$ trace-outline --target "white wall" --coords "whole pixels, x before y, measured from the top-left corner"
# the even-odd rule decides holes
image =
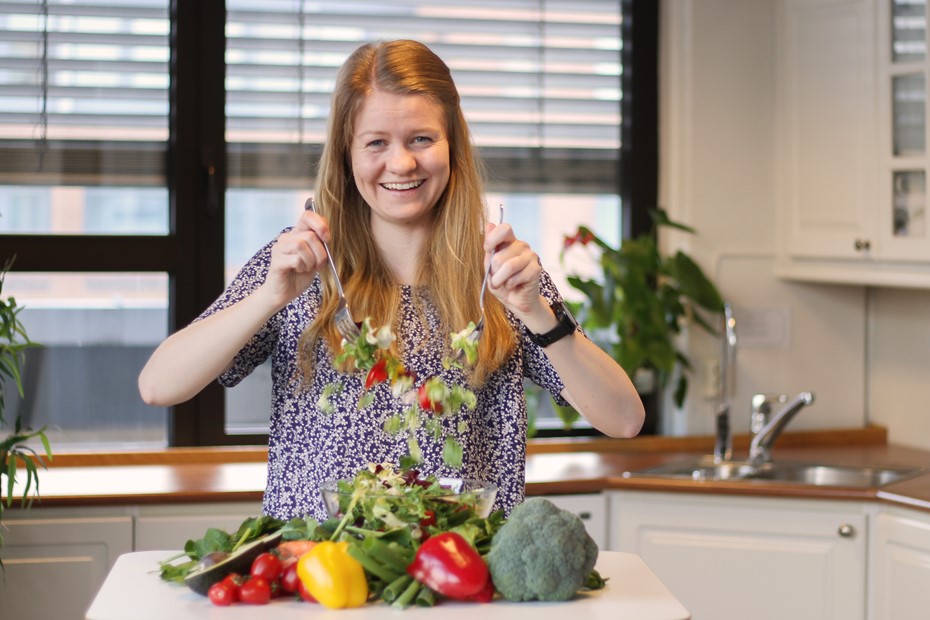
[[[930,367],[930,329],[922,325],[922,316],[930,316],[930,293],[873,291],[863,287],[796,283],[778,280],[773,275],[775,231],[774,58],[776,0],[663,0],[661,60],[661,147],[660,202],[674,218],[696,227],[699,236],[675,235],[662,240],[667,247],[685,247],[712,274],[725,297],[734,305],[740,337],[732,426],[737,433],[748,429],[750,397],[757,392],[778,392],[793,395],[806,389],[815,393],[816,403],[792,422],[792,429],[855,428],[872,421],[890,426],[892,440],[901,443],[930,444],[929,382]],[[714,404],[703,392],[707,369],[700,364],[684,411],[667,411],[664,430],[673,434],[712,433]],[[689,350],[695,362],[718,358],[719,343],[702,334],[691,332]],[[920,340],[913,339],[916,330],[922,330]]]

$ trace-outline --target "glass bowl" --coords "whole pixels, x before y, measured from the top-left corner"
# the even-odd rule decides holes
[[[485,518],[490,515],[499,488],[493,483],[467,478],[442,478],[437,479],[438,484],[428,488],[424,486],[386,487],[375,487],[353,494],[351,480],[331,480],[323,483],[320,488],[327,512],[333,518],[342,518],[351,507],[356,516],[369,520],[378,519],[388,526],[418,522],[422,524],[455,514],[454,520],[474,516]]]

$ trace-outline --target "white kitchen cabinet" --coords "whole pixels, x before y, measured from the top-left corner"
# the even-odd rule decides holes
[[[92,510],[71,509],[58,511],[33,509],[26,511],[5,509],[3,517],[4,536],[3,557],[5,572],[0,579],[0,607],[4,618],[33,618],[45,620],[81,620],[117,557],[132,550],[132,517],[117,511],[110,513]]]
[[[601,550],[607,550],[608,528],[608,511],[606,495],[599,493],[593,494],[553,495],[545,497],[561,508],[577,514],[585,524],[586,530]]]
[[[930,607],[930,535],[930,514],[896,509],[885,509],[875,519],[871,544],[870,563],[869,620],[923,620],[927,618]]]
[[[910,3],[894,3],[890,0],[779,0],[777,7],[776,62],[776,201],[778,217],[776,274],[791,279],[887,286],[930,287],[930,232],[923,200],[928,164],[926,148],[926,58],[893,51],[913,48],[914,31],[926,41],[924,7]],[[914,12],[892,20],[893,9]],[[922,23],[923,30],[900,25]]]
[[[246,518],[261,516],[262,506],[260,502],[246,503],[157,505],[139,507],[135,518],[134,551],[182,549],[187,540],[202,538],[208,528],[219,528],[231,533],[235,532]]]
[[[693,615],[694,620],[785,620],[865,620],[865,599],[868,510],[872,507],[854,502],[836,502],[708,495],[616,491],[609,493],[610,536],[608,549],[639,554],[672,592]]]

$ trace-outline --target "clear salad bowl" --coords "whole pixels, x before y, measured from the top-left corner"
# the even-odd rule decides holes
[[[379,520],[389,527],[415,522],[421,524],[431,519],[455,519],[457,514],[485,518],[491,514],[498,490],[496,484],[473,479],[440,477],[431,483],[423,482],[397,487],[384,487],[377,485],[362,487],[353,484],[353,479],[331,480],[323,483],[320,488],[327,512],[333,518],[342,518],[350,510],[369,521],[373,519]]]

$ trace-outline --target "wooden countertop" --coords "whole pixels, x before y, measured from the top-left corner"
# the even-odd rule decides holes
[[[836,465],[866,465],[878,467],[914,467],[926,469],[928,473],[878,488],[818,487],[785,483],[675,480],[644,477],[626,478],[623,473],[709,453],[714,439],[707,437],[674,438],[646,437],[630,440],[584,439],[569,441],[533,441],[528,450],[526,481],[527,495],[590,493],[611,489],[825,499],[877,501],[930,511],[930,452],[886,443],[884,429],[873,427],[845,431],[785,433],[773,450],[776,460],[813,462]],[[41,497],[32,507],[58,507],[248,501],[261,501],[266,476],[265,451],[259,448],[237,448],[229,449],[171,449],[149,453],[131,452],[99,455],[57,454],[50,468],[40,472]],[[734,453],[744,455],[747,437],[736,437]]]

